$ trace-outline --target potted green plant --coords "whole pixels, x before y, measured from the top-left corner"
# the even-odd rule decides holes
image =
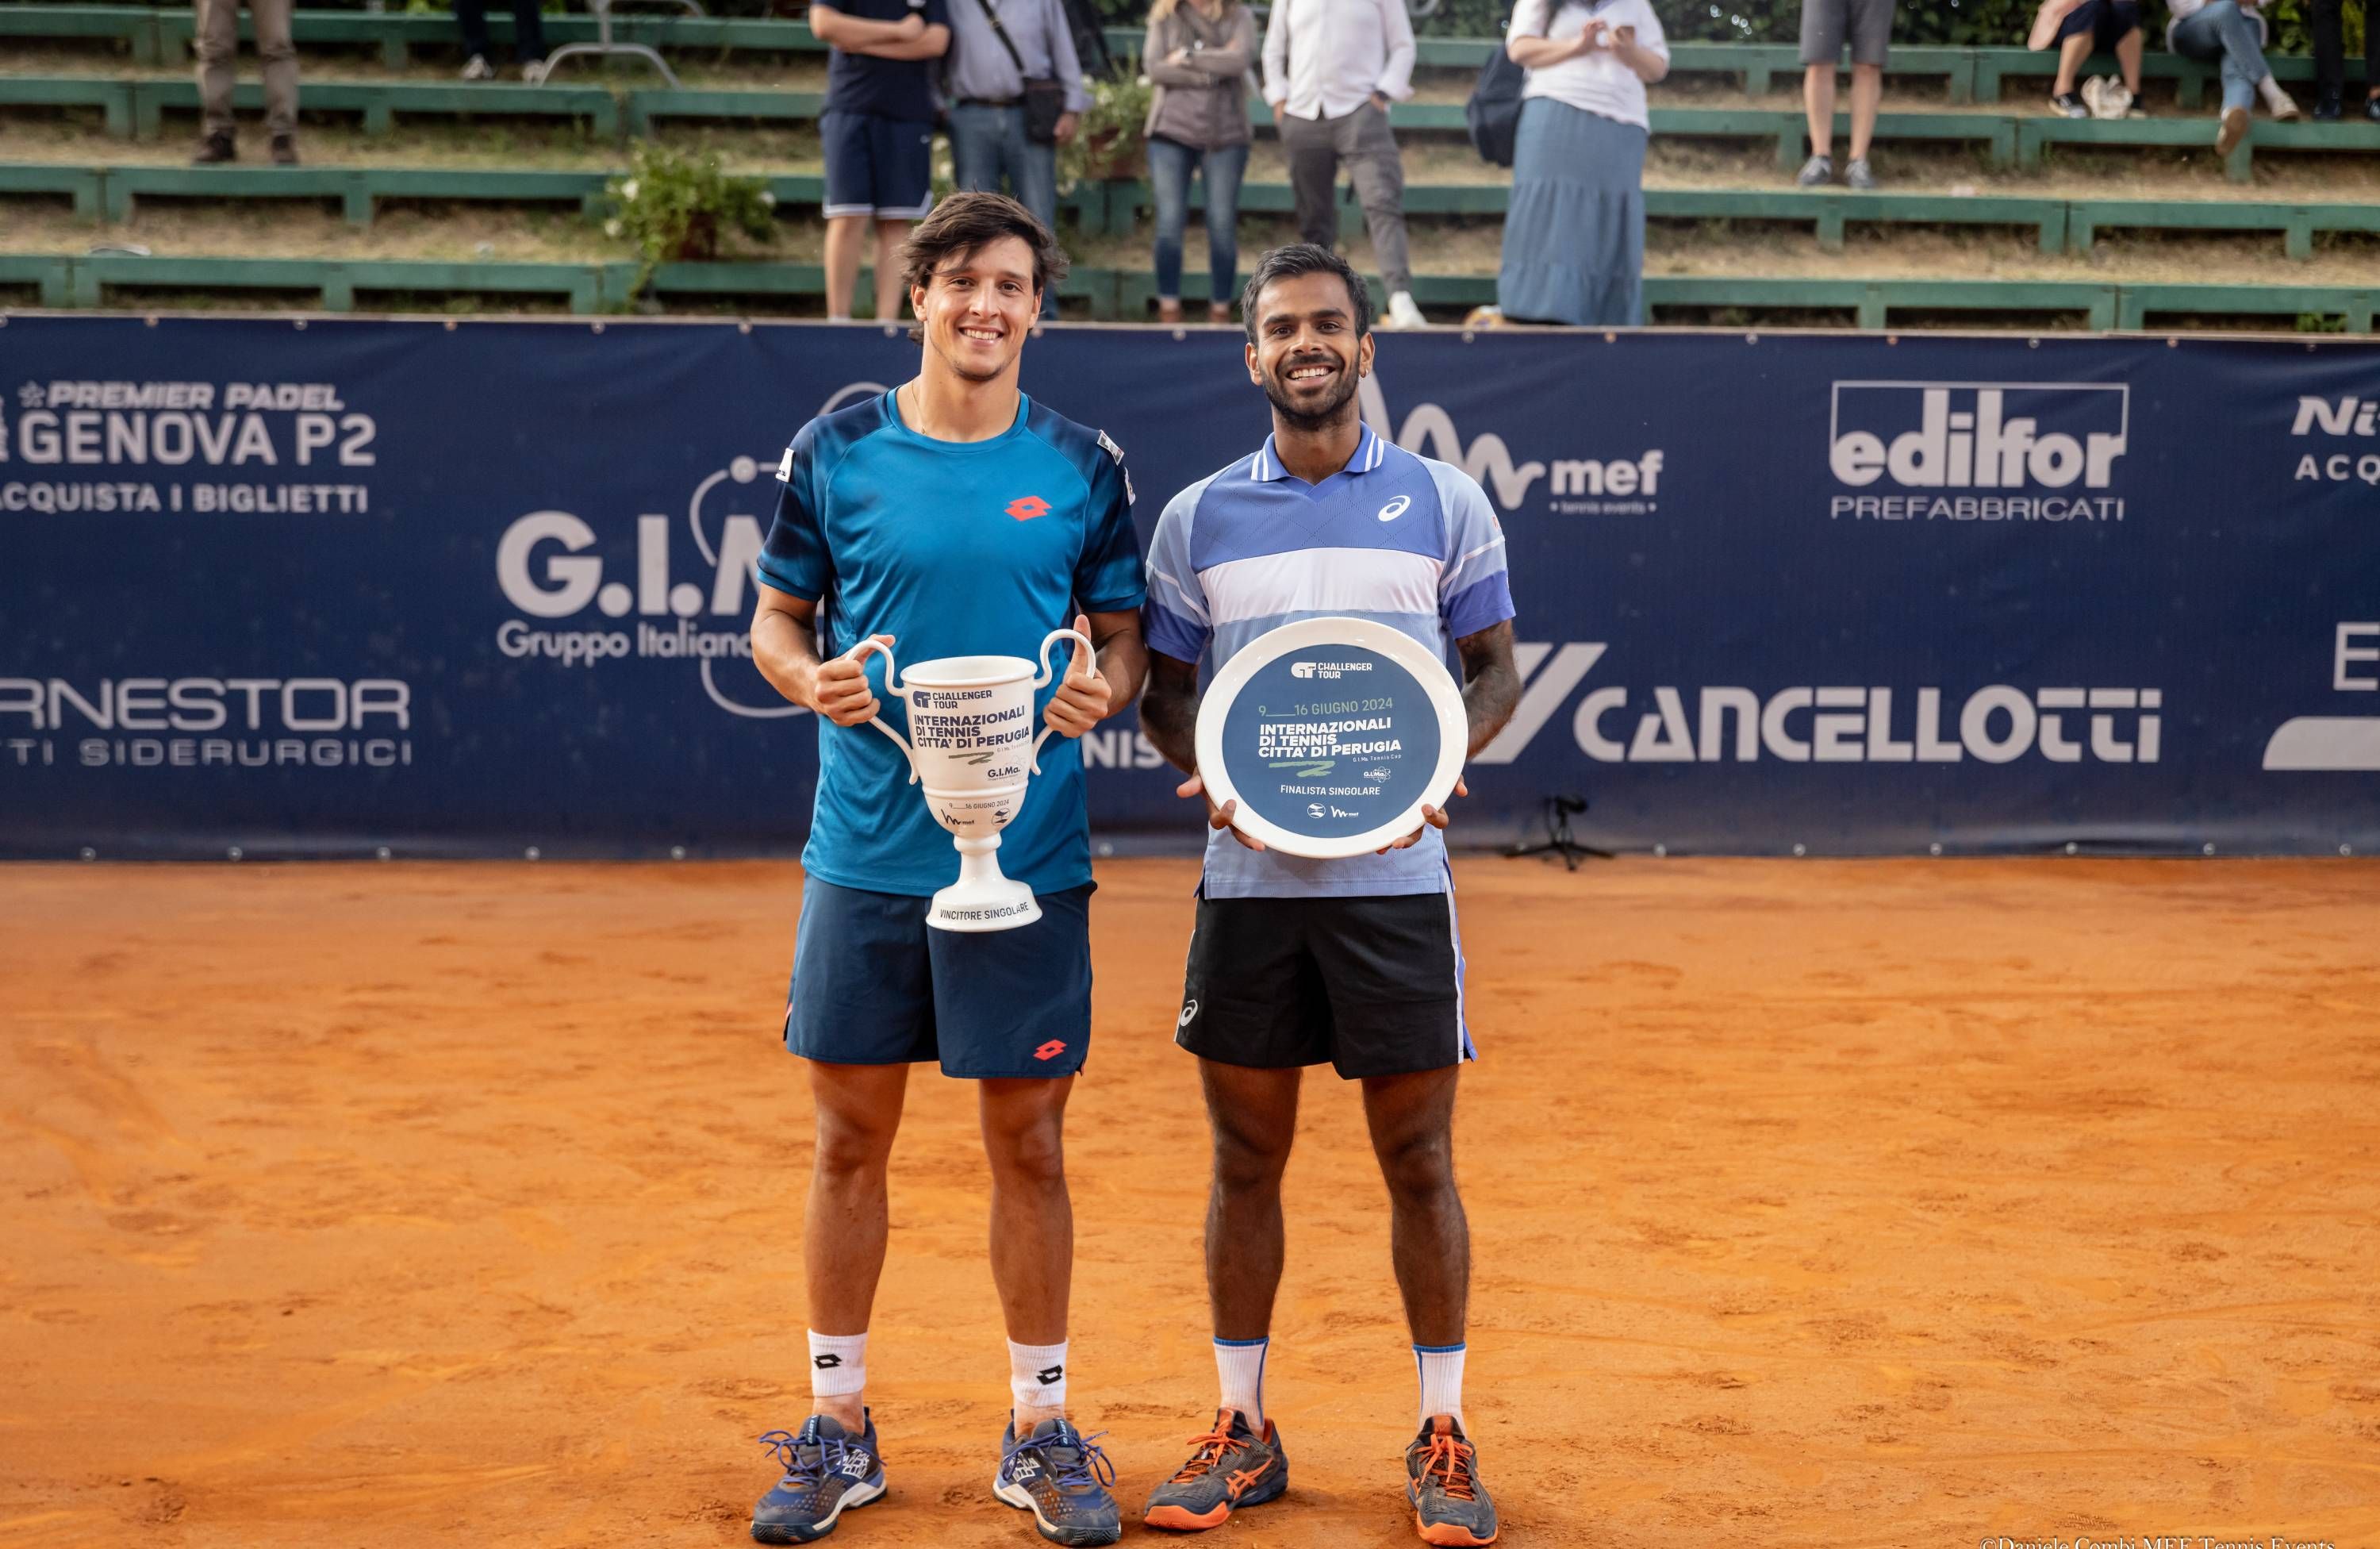
[[[1151,103],[1152,85],[1141,72],[1137,55],[1120,59],[1111,74],[1090,80],[1091,106],[1080,116],[1075,138],[1060,150],[1059,179],[1062,189],[1070,190],[1080,181],[1101,181],[1139,176],[1145,164],[1143,131]]]
[[[774,238],[774,198],[762,177],[727,175],[715,153],[690,156],[648,141],[633,148],[630,170],[607,181],[605,196],[609,209],[601,226],[606,237],[634,243],[642,260],[635,287],[641,292],[661,262],[717,261],[731,231],[763,244]]]

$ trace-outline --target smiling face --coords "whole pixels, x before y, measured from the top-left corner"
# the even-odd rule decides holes
[[[1345,416],[1373,360],[1374,342],[1368,334],[1358,336],[1356,309],[1343,279],[1328,271],[1288,275],[1269,282],[1255,300],[1254,340],[1245,348],[1250,378],[1261,386],[1281,422],[1294,429],[1309,431],[1323,429]]]
[[[922,325],[926,348],[960,378],[975,382],[991,381],[1014,369],[1022,346],[1039,311],[1040,295],[1034,283],[1034,250],[1021,238],[1002,237],[942,259],[925,285],[912,287],[910,302]]]

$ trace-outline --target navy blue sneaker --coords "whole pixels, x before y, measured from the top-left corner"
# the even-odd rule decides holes
[[[774,1454],[784,1471],[783,1477],[756,1505],[750,1534],[759,1543],[774,1544],[808,1543],[832,1532],[844,1510],[867,1505],[885,1494],[886,1483],[872,1416],[867,1417],[864,1435],[855,1439],[833,1418],[813,1415],[797,1434],[774,1430],[758,1439]]]
[[[1192,1439],[1195,1453],[1178,1471],[1150,1494],[1143,1518],[1149,1526],[1183,1531],[1202,1531],[1219,1526],[1239,1508],[1263,1504],[1281,1496],[1287,1486],[1286,1455],[1276,1427],[1269,1418],[1260,1436],[1236,1409],[1219,1408],[1212,1431]]]
[[[1121,1512],[1109,1489],[1114,1480],[1113,1468],[1093,1438],[1083,1437],[1069,1421],[1062,1418],[1041,1421],[1026,1438],[1016,1438],[1013,1423],[1003,1432],[1002,1458],[994,1482],[994,1494],[1011,1506],[1033,1512],[1039,1535],[1054,1543],[1072,1546],[1096,1546],[1115,1543],[1122,1535]]]
[[[1416,1531],[1423,1541],[1433,1545],[1470,1549],[1494,1543],[1499,1533],[1498,1518],[1487,1490],[1477,1474],[1474,1448],[1457,1421],[1441,1414],[1425,1421],[1405,1455],[1408,1476],[1408,1502],[1415,1513]]]

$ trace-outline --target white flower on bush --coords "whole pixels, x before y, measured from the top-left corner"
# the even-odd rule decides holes
[[[617,239],[624,235],[625,228],[622,221],[616,217],[606,220],[602,229],[607,238]]]
[[[625,201],[633,201],[638,197],[639,186],[638,178],[630,177],[622,183],[619,196]]]
[[[772,209],[776,204],[777,201],[773,191],[763,189],[759,195],[760,203]]]

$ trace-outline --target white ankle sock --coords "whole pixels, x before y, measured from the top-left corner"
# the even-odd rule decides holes
[[[1025,1346],[1009,1340],[1012,1397],[1016,1407],[1063,1410],[1066,1399],[1067,1341],[1047,1346]]]
[[[1421,1388],[1420,1419],[1423,1422],[1437,1415],[1450,1415],[1459,1426],[1463,1421],[1462,1391],[1466,1345],[1459,1344],[1449,1347],[1413,1346]]]
[[[1239,1410],[1252,1430],[1261,1434],[1264,1427],[1262,1377],[1269,1348],[1269,1336],[1248,1341],[1214,1339],[1214,1351],[1219,1377],[1220,1406]]]
[[[865,1390],[867,1333],[851,1336],[825,1336],[811,1330],[808,1335],[811,1372],[811,1387],[814,1397],[857,1395]]]

